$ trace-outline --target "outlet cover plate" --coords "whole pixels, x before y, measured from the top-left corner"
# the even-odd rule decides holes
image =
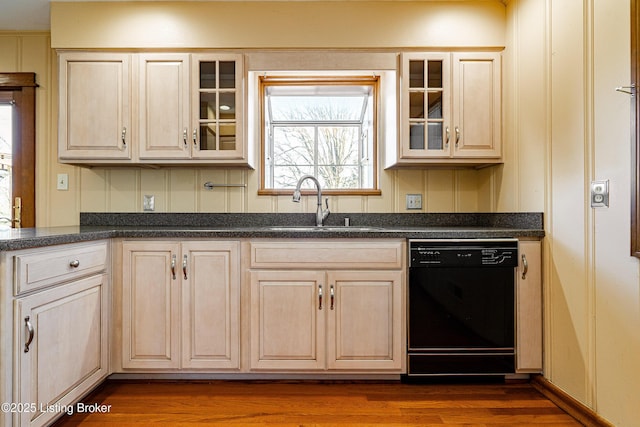
[[[146,211],[154,211],[155,209],[155,197],[152,195],[144,195],[143,204],[143,210]]]
[[[609,207],[609,180],[600,180],[598,181],[591,181],[590,192],[590,204],[592,208],[601,207]]]

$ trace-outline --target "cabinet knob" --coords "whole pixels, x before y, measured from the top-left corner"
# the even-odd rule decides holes
[[[75,268],[79,267],[80,263],[81,262],[77,259],[73,259],[75,260],[70,261],[69,266],[73,268]]]

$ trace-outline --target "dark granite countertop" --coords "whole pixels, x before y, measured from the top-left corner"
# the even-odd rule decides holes
[[[544,233],[541,213],[489,213],[377,214],[332,214],[324,227],[314,227],[315,214],[266,214],[142,213],[81,213],[79,226],[0,230],[0,250],[4,251],[112,238],[331,238],[387,238],[432,239],[505,238],[542,238]],[[344,218],[349,218],[350,226],[344,227]]]

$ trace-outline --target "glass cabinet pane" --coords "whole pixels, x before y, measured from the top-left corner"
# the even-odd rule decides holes
[[[425,88],[424,79],[424,60],[410,60],[409,63],[409,88]]]
[[[443,84],[442,65],[442,61],[428,61],[428,88],[442,88]]]
[[[431,150],[443,150],[443,134],[442,130],[443,124],[442,122],[429,122],[428,125],[428,137],[427,148]]]
[[[220,93],[220,104],[219,109],[220,109],[218,117],[223,120],[231,120],[235,119],[236,112],[235,97],[235,92],[229,92],[225,93]]]
[[[410,125],[410,149],[422,150],[425,148],[424,133],[424,123],[416,123]]]
[[[223,89],[231,89],[235,88],[235,73],[236,73],[234,61],[220,61],[219,66],[220,70],[219,81],[219,87]]]
[[[216,62],[200,62],[200,88],[205,89],[214,89],[217,87],[216,82]]]
[[[430,92],[428,95],[428,119],[442,119],[443,115],[442,114],[442,92]]]
[[[216,126],[215,123],[211,123],[207,124],[202,124],[200,127],[200,150],[216,150],[217,146],[216,142],[217,138]]]
[[[220,141],[219,150],[235,150],[236,146],[236,128],[235,124],[224,124],[220,126]]]
[[[409,116],[411,119],[420,118],[425,118],[424,111],[424,92],[412,92],[409,94],[410,106]]]
[[[200,119],[207,120],[215,120],[218,116],[217,112],[216,93],[212,93],[202,92],[200,95]]]

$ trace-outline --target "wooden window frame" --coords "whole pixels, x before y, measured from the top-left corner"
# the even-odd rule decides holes
[[[260,184],[257,195],[293,195],[293,189],[278,189],[266,188],[266,181],[265,177],[266,169],[265,161],[266,139],[264,130],[265,112],[265,107],[264,103],[266,86],[281,85],[288,85],[295,81],[318,85],[355,85],[363,81],[368,81],[372,78],[365,76],[352,76],[306,76],[302,77],[286,76],[278,77],[272,76],[268,77],[259,77],[259,86],[258,95],[259,99],[260,153]],[[378,131],[379,122],[378,111],[380,103],[379,95],[380,91],[379,84],[379,78],[373,78],[375,107],[373,111],[374,117],[374,129],[372,153],[373,159],[373,188],[343,189],[323,189],[322,193],[326,195],[347,195],[374,196],[381,195],[379,184]],[[305,190],[301,191],[303,195],[315,194],[315,190]]]

